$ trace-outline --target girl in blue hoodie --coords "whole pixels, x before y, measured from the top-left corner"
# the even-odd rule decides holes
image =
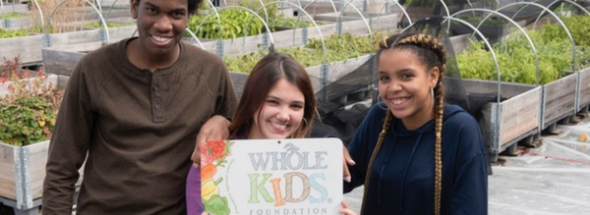
[[[357,131],[348,148],[351,160],[347,158],[350,176],[345,177],[344,191],[348,192],[363,184],[365,190],[360,214],[376,215],[385,214],[397,214],[420,215],[425,214],[448,215],[452,214],[479,215],[487,214],[487,161],[481,131],[475,119],[458,106],[444,103],[443,86],[442,78],[446,69],[445,47],[432,36],[420,34],[389,37],[380,43],[381,49],[378,56],[379,94],[383,101],[373,106]]]

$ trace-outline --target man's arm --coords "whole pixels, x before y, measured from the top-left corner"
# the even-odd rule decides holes
[[[225,65],[220,65],[221,75],[216,101],[216,115],[209,119],[201,128],[197,136],[196,146],[191,158],[195,166],[200,166],[200,146],[210,140],[225,140],[229,138],[229,129],[230,121],[233,117],[236,106],[237,108],[238,101],[232,81]]]
[[[58,115],[50,143],[46,168],[46,177],[44,183],[42,203],[43,207],[42,215],[57,215],[72,214],[73,196],[75,189],[75,184],[79,178],[78,170],[82,165],[86,157],[87,152],[94,125],[95,115],[90,109],[91,105],[90,96],[83,75],[79,72],[77,67],[70,78]]]

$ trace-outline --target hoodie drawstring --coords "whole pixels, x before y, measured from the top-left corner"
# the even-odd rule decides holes
[[[384,164],[379,171],[379,173],[380,177],[377,178],[379,178],[377,194],[377,204],[381,204],[382,196],[382,185],[383,177],[382,177],[386,168],[388,162],[384,162]],[[385,159],[390,158],[394,150],[393,150],[397,141],[397,136],[394,136],[393,142],[391,147],[386,156]]]
[[[400,212],[403,212],[404,210],[405,201],[404,194],[405,182],[408,170],[409,169],[413,159],[414,154],[420,143],[422,138],[423,134],[421,131],[420,134],[417,139],[413,147],[410,157],[403,174],[402,178],[402,182],[400,185],[402,186],[401,191],[401,203]]]

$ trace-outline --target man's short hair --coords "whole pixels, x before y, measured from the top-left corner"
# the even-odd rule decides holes
[[[203,0],[187,0],[188,2],[188,13],[192,15],[195,14],[197,14],[199,6],[200,6]],[[140,0],[130,0],[131,4],[134,1],[140,2]]]

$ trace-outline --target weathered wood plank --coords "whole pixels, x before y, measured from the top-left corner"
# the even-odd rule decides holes
[[[29,185],[31,189],[33,200],[42,196],[43,181],[46,175],[45,168],[46,163],[47,159],[47,155],[49,146],[49,140],[41,142],[22,147],[27,150],[25,150],[24,156],[26,156],[28,161],[28,173],[26,173],[30,178],[28,179],[31,184]]]
[[[58,80],[57,85],[58,89],[66,89],[69,78],[69,76],[62,75],[58,75]]]
[[[369,34],[369,28],[374,31],[389,31],[397,29],[397,14],[393,13],[387,14],[371,14],[363,13],[363,15],[367,21],[366,23],[357,12],[348,12],[341,15],[338,13],[330,13],[313,16],[315,20],[335,22],[339,19],[342,23],[341,27],[342,33],[349,33],[357,35],[360,34]]]
[[[315,15],[314,16],[314,20],[322,21],[337,22],[338,20],[341,21],[355,21],[360,20],[360,17],[350,16],[346,16],[344,15],[340,16],[340,12],[336,13],[326,13]]]
[[[28,195],[23,195],[23,197],[28,196],[33,199],[23,199],[24,202],[42,197],[43,183],[46,173],[45,169],[50,141],[45,141],[21,147],[11,146],[0,142],[0,170],[3,174],[0,175],[0,196],[16,200],[16,192],[15,187],[19,187],[17,185],[25,181],[29,184],[21,184],[20,187],[28,187],[30,192]],[[23,181],[16,181],[16,173],[14,162],[19,162],[19,165],[27,172],[22,172],[20,176],[17,177]],[[83,178],[83,174],[84,165],[79,171],[80,177],[76,184],[80,185]],[[21,153],[22,150],[22,157],[18,160],[14,159],[14,153]]]
[[[15,153],[18,153],[17,148],[0,142],[0,173],[1,171],[0,178],[0,196],[11,199],[16,200],[16,173],[14,163],[15,165]]]
[[[590,67],[580,71],[580,84],[581,82],[579,97],[579,102],[580,108],[590,103]]]
[[[84,43],[68,45],[60,45],[42,49],[43,58],[44,60],[45,72],[52,74],[56,74],[60,75],[69,76],[73,70],[78,61],[86,54],[99,48],[103,46],[102,42],[87,42],[89,43]],[[216,45],[216,41],[204,41],[201,42],[208,51],[214,52]],[[195,41],[190,41],[192,40],[188,39],[184,41],[192,44],[198,47]]]
[[[233,56],[252,52],[258,50],[260,50],[264,43],[265,33],[246,37],[239,37],[235,39],[229,39],[223,40],[224,55]],[[289,30],[274,32],[271,34],[274,41],[275,47],[283,48],[303,45],[302,28],[297,28],[294,35],[293,30]],[[336,25],[335,23],[318,26],[324,37],[326,37],[336,32]],[[320,34],[315,27],[310,27],[308,30],[308,39],[320,38]],[[266,41],[270,45],[271,41],[269,36]],[[294,36],[296,40],[293,40]]]
[[[505,101],[501,103],[502,112],[500,117],[501,121],[500,129],[500,145],[503,145],[528,132],[537,128],[538,128],[540,116],[540,102],[541,88],[537,87],[527,92],[521,94]]]
[[[11,12],[20,13],[25,13],[29,11],[28,6],[29,5],[17,3],[4,3],[3,5],[3,9],[5,13],[13,13]]]
[[[45,72],[52,74],[64,75],[69,76],[73,70],[78,61],[87,53],[95,50],[103,46],[101,42],[91,42],[87,43],[68,45],[63,45],[55,46],[48,48],[44,48],[42,51],[45,67]]]
[[[543,129],[547,127],[547,123],[551,121],[561,117],[565,115],[572,114],[575,108],[575,92],[576,88],[577,74],[574,73],[545,85],[544,88],[545,97],[544,106],[544,122]]]
[[[202,49],[207,51],[211,53],[217,54],[217,49],[216,51],[217,45],[217,41],[212,40],[208,40],[200,39],[199,40],[201,44],[200,46],[193,38],[186,38],[182,40],[187,43],[195,46]],[[202,48],[201,46],[202,44]]]
[[[4,27],[6,28],[9,29],[16,29],[27,28],[33,26],[37,20],[31,17],[27,17],[25,18],[19,18],[9,19],[6,21],[4,22],[8,25]]]
[[[551,122],[568,115],[573,115],[574,111],[573,107],[575,107],[575,103],[574,99],[570,98],[570,96],[563,96],[565,97],[561,97],[557,98],[546,104],[544,114],[544,124],[545,122],[544,128],[548,127],[550,122]]]
[[[0,39],[0,57],[12,58],[19,55],[21,56],[21,62],[28,63],[39,62],[43,60],[42,50],[44,46],[43,34],[29,36],[3,39]],[[99,33],[100,29],[88,30],[55,34],[51,34],[51,47],[56,46],[78,44],[100,41]],[[113,43],[129,37],[132,35],[136,28],[135,26],[125,26],[127,27],[111,28],[109,30],[109,35],[110,39],[109,42]]]
[[[275,47],[285,48],[299,46],[305,45],[303,43],[303,38],[304,32],[303,28],[294,28],[296,29],[291,29],[273,32],[273,38],[275,42]],[[316,39],[321,37],[320,35],[327,37],[335,33],[336,31],[336,23],[330,23],[328,24],[318,25],[317,29],[315,26],[307,28],[307,39]]]
[[[93,30],[88,30],[55,34],[51,34],[51,38],[52,46],[67,45],[91,42],[100,41],[99,33],[101,29],[91,29]],[[124,27],[114,28],[110,28],[109,31],[110,43],[113,43],[122,39],[130,37],[135,32],[136,28],[135,26],[126,26]]]
[[[397,29],[398,18],[398,14],[393,12],[387,13],[370,13],[362,12],[363,17],[367,20],[367,22],[373,31],[389,31]],[[349,17],[356,17],[360,19],[361,17],[359,13],[355,11],[350,11],[348,12],[344,12],[342,16]],[[362,24],[361,28],[366,29],[366,25]]]
[[[238,98],[241,98],[242,93],[243,95],[243,89],[244,91],[245,84],[249,75],[245,73],[231,72],[230,71],[230,76],[233,82],[235,91]]]
[[[305,7],[305,11],[312,15],[328,13],[332,13],[337,12],[333,9],[339,10],[339,9],[344,7],[345,3],[338,1],[331,2],[325,1],[300,0],[296,1],[290,1],[296,3],[301,3],[301,5]],[[357,7],[362,7],[363,2],[359,1],[350,2]],[[350,6],[346,7],[349,8],[353,8]]]
[[[33,36],[18,37],[12,38],[0,39],[0,57],[5,57],[10,59],[20,55],[21,62],[26,63],[40,61],[41,57],[41,53],[40,50],[43,46],[43,35],[31,35]]]
[[[449,38],[450,41],[452,45],[453,51],[456,55],[457,54],[461,53],[464,49],[470,45],[470,34],[463,34],[465,35],[460,35],[452,37]]]
[[[370,55],[366,54],[357,58],[350,59],[343,61],[339,61],[328,65],[328,71],[326,80],[328,84],[332,83],[347,75],[352,72],[370,59]],[[314,92],[318,92],[323,89],[321,88],[322,82],[321,65],[306,68],[312,82],[312,85],[314,89]]]
[[[496,93],[498,90],[498,83],[494,81],[479,80],[469,79],[463,79],[463,83],[466,91],[468,93],[472,92],[477,93]],[[511,98],[521,94],[530,90],[534,88],[534,86],[525,84],[513,83],[501,82],[501,96],[507,98]]]

